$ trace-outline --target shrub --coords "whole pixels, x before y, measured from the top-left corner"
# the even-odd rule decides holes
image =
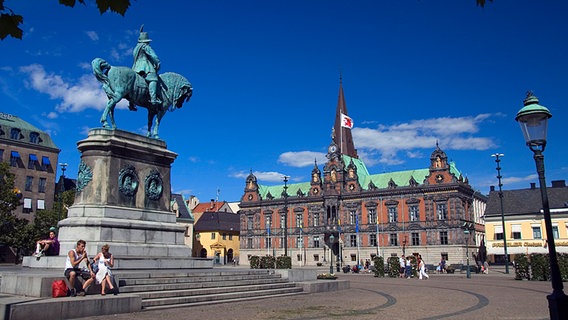
[[[251,256],[249,262],[250,260],[250,265],[251,269],[259,269],[260,267],[260,258],[257,256]]]
[[[391,257],[390,256],[387,260],[388,268],[388,273],[389,277],[391,277],[395,278],[399,276],[399,270],[400,266],[399,262],[399,258],[395,256]]]
[[[276,258],[276,268],[279,269],[291,269],[292,267],[292,262],[291,257],[287,256],[280,256]]]
[[[523,254],[518,254],[520,255],[516,255],[514,260],[515,266],[515,279],[517,280],[521,280],[525,279],[529,280],[531,279],[530,275],[530,271],[528,258],[527,255]]]
[[[563,253],[556,255],[558,256],[558,260],[561,276],[562,281],[568,281],[568,254],[564,253]]]
[[[375,256],[373,260],[373,264],[375,268],[374,272],[374,276],[377,277],[384,277],[385,275],[384,268],[385,270],[384,262],[384,258],[379,256]]]
[[[260,269],[271,269],[275,268],[275,261],[276,259],[272,256],[267,255],[260,258]]]
[[[530,255],[530,261],[531,277],[533,280],[546,281],[550,280],[550,265],[549,260],[547,254],[538,254],[534,253]]]

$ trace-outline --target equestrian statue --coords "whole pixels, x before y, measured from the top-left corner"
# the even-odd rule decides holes
[[[129,101],[129,108],[132,112],[137,110],[136,105],[148,109],[148,129],[147,136],[152,138],[159,139],[158,130],[161,120],[167,111],[173,111],[177,108],[181,108],[183,104],[191,98],[193,89],[191,83],[184,77],[176,73],[168,72],[158,75],[160,67],[160,61],[156,54],[149,44],[150,40],[147,33],[143,31],[142,25],[137,46],[133,49],[134,63],[132,68],[110,65],[104,59],[96,58],[91,63],[94,74],[97,80],[103,84],[103,88],[109,100],[100,120],[104,128],[116,129],[116,124],[114,118],[114,110],[116,105],[120,100],[125,99]]]

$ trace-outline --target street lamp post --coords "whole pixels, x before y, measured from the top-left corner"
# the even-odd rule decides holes
[[[503,197],[502,187],[503,185],[501,181],[502,175],[501,177],[500,170],[501,170],[500,163],[501,162],[500,157],[504,157],[504,154],[496,153],[491,156],[496,157],[495,161],[497,166],[496,169],[498,174],[497,176],[498,180],[499,196],[500,202],[501,218],[503,234],[503,244],[505,260],[505,273],[509,275],[509,259],[508,254],[506,237],[505,220],[504,216]]]
[[[469,242],[470,234],[473,229],[473,227],[471,223],[467,222],[465,222],[463,226],[466,239],[466,268],[467,266],[466,272],[466,276],[468,279],[471,278],[470,264],[469,261]]]
[[[288,196],[287,192],[288,186],[287,187],[288,177],[284,175],[284,228],[284,256],[287,256],[288,238],[288,205],[287,200]]]
[[[568,298],[563,291],[563,285],[555,246],[549,205],[544,172],[544,158],[543,154],[546,144],[546,140],[548,120],[552,115],[547,108],[538,104],[539,102],[538,98],[529,91],[524,101],[524,107],[517,114],[515,119],[520,125],[527,145],[533,153],[539,180],[543,210],[543,216],[545,223],[548,245],[552,287],[554,292],[547,296],[550,315],[551,319],[568,319]]]
[[[59,189],[59,202],[60,206],[58,214],[58,221],[61,221],[61,218],[63,214],[63,193],[65,190],[65,175],[66,167],[69,165],[66,163],[58,163],[61,167],[62,172]]]
[[[334,241],[334,237],[333,234],[331,234],[329,239],[330,241],[330,245],[331,245],[329,249],[330,253],[330,274],[334,274],[333,267],[333,257],[334,253],[332,248],[333,246]]]

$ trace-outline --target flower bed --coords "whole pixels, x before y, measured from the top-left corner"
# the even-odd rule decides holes
[[[337,276],[334,274],[325,273],[323,274],[319,274],[317,275],[317,279],[326,280],[333,280],[337,279]]]

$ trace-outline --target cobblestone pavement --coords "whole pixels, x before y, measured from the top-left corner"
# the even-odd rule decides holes
[[[390,278],[376,278],[369,274],[338,274],[339,279],[349,280],[351,288],[347,290],[273,298],[241,302],[133,313],[92,317],[87,318],[91,320],[164,319],[232,319],[236,320],[279,319],[285,320],[300,319],[355,319],[359,320],[376,319],[549,319],[547,296],[553,291],[550,282],[518,281],[513,279],[515,273],[507,274],[495,271],[488,275],[472,274],[471,279],[467,279],[465,274],[446,275],[431,274],[429,280]]]

